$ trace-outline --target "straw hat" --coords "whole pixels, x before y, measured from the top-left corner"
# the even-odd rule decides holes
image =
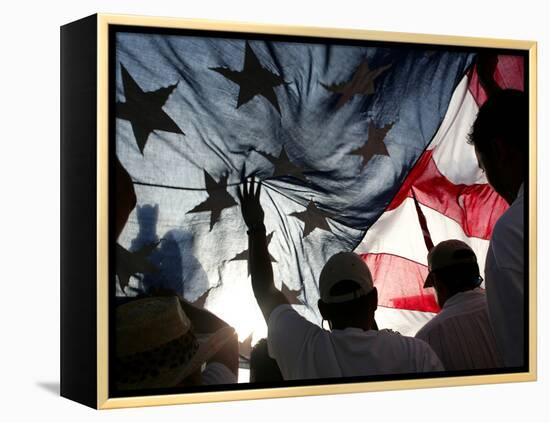
[[[114,370],[117,388],[122,390],[163,388],[176,386],[184,379],[201,368],[202,364],[212,358],[235,333],[232,327],[224,327],[212,334],[200,338],[193,332],[192,325],[181,306],[178,297],[154,297],[141,299],[119,306],[116,310],[116,356]]]

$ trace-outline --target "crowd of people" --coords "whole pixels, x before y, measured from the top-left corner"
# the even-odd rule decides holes
[[[250,360],[251,382],[270,382],[379,375],[447,372],[481,369],[521,368],[526,362],[525,350],[526,338],[524,315],[524,188],[528,150],[528,105],[524,93],[513,90],[497,90],[480,109],[468,140],[474,147],[479,166],[485,173],[489,184],[511,205],[494,227],[487,255],[484,275],[481,276],[476,254],[465,242],[450,239],[437,244],[427,255],[428,271],[424,286],[434,288],[441,311],[412,337],[402,335],[390,329],[378,329],[375,317],[378,301],[378,292],[367,264],[354,252],[341,252],[331,257],[321,271],[318,282],[320,296],[317,307],[329,330],[317,325],[302,317],[275,286],[260,198],[262,185],[253,178],[243,183],[238,193],[249,242],[249,266],[253,291],[268,328],[267,336],[252,349]],[[193,306],[180,297],[157,293],[118,305],[116,312],[116,348],[115,375],[119,389],[134,389],[236,383],[238,370],[238,342],[234,329],[211,313]],[[127,217],[136,202],[134,197],[117,209]],[[124,169],[117,163],[117,179],[124,180]],[[126,220],[117,215],[117,226]]]

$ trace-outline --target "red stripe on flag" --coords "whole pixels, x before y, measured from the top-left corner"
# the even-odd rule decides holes
[[[399,256],[381,253],[381,254],[368,253],[360,255],[368,266],[372,274],[374,280],[374,284],[378,291],[378,302],[379,306],[428,312],[438,312],[440,309],[436,301],[433,289],[424,289],[423,284],[428,272],[427,267],[423,265]]]
[[[520,56],[499,55],[498,60],[493,77],[496,83],[502,88],[506,88],[517,89],[523,91],[524,89],[524,58]],[[479,81],[476,66],[471,69],[470,78],[469,89],[478,105],[482,105],[487,100],[487,96]]]
[[[487,184],[479,184],[467,185],[461,184],[455,185],[440,172],[432,157],[433,150],[426,150],[420,158],[403,183],[399,191],[386,210],[396,209],[407,197],[412,197],[411,190],[413,186],[419,203],[435,210],[454,220],[460,224],[467,236],[485,239],[489,239],[494,225],[498,219],[508,207],[507,203]]]

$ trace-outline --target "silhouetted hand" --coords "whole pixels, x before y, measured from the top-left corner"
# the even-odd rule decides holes
[[[249,269],[254,295],[263,314],[266,322],[268,322],[271,312],[279,305],[289,303],[284,294],[275,287],[273,277],[273,270],[267,246],[267,241],[266,232],[264,224],[264,213],[260,203],[261,182],[256,182],[253,176],[250,182],[245,180],[242,185],[242,192],[239,187],[237,194],[240,201],[243,218],[248,228],[249,260]]]
[[[260,228],[263,226],[264,218],[264,213],[259,201],[261,188],[261,182],[255,182],[255,178],[252,177],[249,184],[246,180],[242,185],[242,193],[240,187],[237,191],[238,196],[240,201],[243,218],[249,230]],[[256,184],[256,192],[254,186]]]

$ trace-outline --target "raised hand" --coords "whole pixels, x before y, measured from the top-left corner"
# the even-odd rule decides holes
[[[267,323],[272,311],[279,305],[284,304],[288,304],[286,297],[275,287],[273,279],[273,270],[267,246],[267,241],[264,223],[264,213],[260,203],[261,182],[256,182],[253,176],[249,182],[245,180],[243,175],[242,191],[238,189],[237,194],[240,201],[243,218],[248,228],[249,254],[249,266],[253,291],[259,306]]]
[[[238,187],[237,194],[240,201],[243,218],[249,230],[259,229],[263,228],[264,216],[264,212],[259,201],[261,189],[261,182],[256,182],[254,175],[250,181],[244,181],[242,185],[242,191]]]

